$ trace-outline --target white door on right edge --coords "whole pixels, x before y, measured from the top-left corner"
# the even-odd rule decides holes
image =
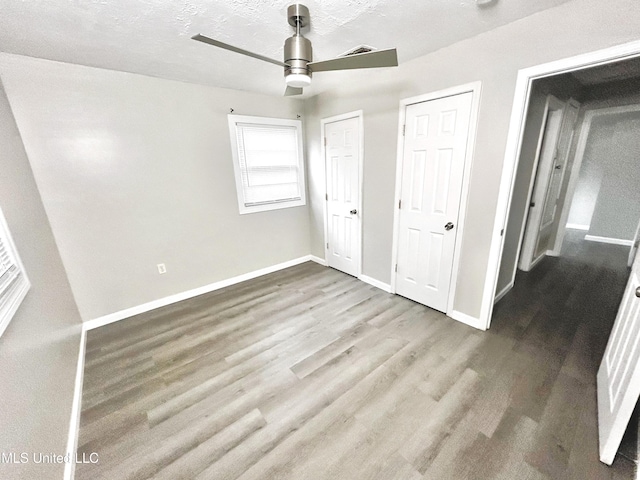
[[[453,265],[453,260],[462,187],[471,109],[472,93],[470,92],[407,106],[402,169],[397,258],[396,293],[446,313]]]
[[[636,256],[631,272],[597,376],[598,421],[600,460],[604,463],[611,465],[640,394],[640,256]],[[604,284],[601,288],[608,288]]]

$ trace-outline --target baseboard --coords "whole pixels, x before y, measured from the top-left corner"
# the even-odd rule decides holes
[[[68,460],[65,464],[64,473],[64,480],[73,480],[75,476],[76,455],[80,424],[80,417],[82,396],[86,343],[86,327],[83,323],[82,327],[74,388],[74,392],[71,412],[70,423],[66,453]]]
[[[501,291],[497,293],[494,299],[494,304],[501,300],[514,286],[514,281],[512,281],[504,287]]]
[[[585,240],[596,242],[611,244],[626,246],[630,247],[633,246],[633,240],[630,240],[615,238],[606,237],[590,235],[586,235]]]
[[[308,256],[310,257],[309,260],[319,264],[323,266],[328,266],[328,262],[326,260],[316,256],[312,255]]]
[[[590,229],[590,225],[578,224],[571,223],[567,223],[566,226],[567,229],[570,229],[587,231]]]
[[[126,309],[87,321],[83,325],[86,330],[90,330],[166,306],[204,294],[246,281],[309,261],[316,261],[320,259],[311,255],[302,257],[258,270],[237,276],[163,298],[134,307]]]
[[[391,293],[391,287],[390,285],[365,275],[361,275],[357,278],[362,281],[366,283],[376,287],[388,293]]]
[[[453,319],[461,322],[474,328],[485,331],[487,326],[483,324],[480,319],[463,313],[455,310],[454,310],[447,315]]]

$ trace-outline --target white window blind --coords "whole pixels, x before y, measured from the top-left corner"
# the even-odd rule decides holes
[[[5,294],[10,288],[17,278],[19,273],[17,266],[9,254],[8,246],[4,243],[6,243],[0,235],[0,298],[4,298]]]
[[[301,140],[301,125],[299,121],[230,115],[230,126],[234,158],[234,166],[240,213],[247,213],[304,204],[304,171]]]
[[[29,283],[10,236],[7,225],[1,210],[0,211],[0,336],[3,333],[27,292],[29,288]]]

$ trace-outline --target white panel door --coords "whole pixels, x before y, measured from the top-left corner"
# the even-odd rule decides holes
[[[407,106],[403,156],[399,221],[396,284],[396,293],[446,313],[453,265],[453,261],[468,136],[472,96],[471,92]]]
[[[359,238],[360,228],[359,195],[359,160],[360,154],[359,117],[355,117],[325,124],[325,137],[326,141],[325,154],[327,182],[327,234],[328,238],[327,253],[327,261],[329,266],[358,277],[361,251]]]
[[[542,128],[542,135],[539,149],[534,182],[519,265],[520,270],[530,271],[546,254],[546,248],[541,252],[537,251],[540,244],[540,228],[542,224],[543,209],[556,159],[558,141],[562,124],[562,120],[565,104],[554,97],[550,95],[547,101],[546,113]]]
[[[562,119],[562,124],[557,142],[554,164],[551,170],[549,183],[542,208],[542,215],[536,250],[536,256],[545,254],[554,247],[550,243],[553,236],[554,223],[557,215],[557,204],[559,199],[569,157],[569,152],[579,111],[580,105],[577,101],[570,99],[565,106]]]
[[[612,463],[632,413],[640,394],[640,256],[636,256],[629,279],[597,376],[598,417],[600,460],[608,465]]]

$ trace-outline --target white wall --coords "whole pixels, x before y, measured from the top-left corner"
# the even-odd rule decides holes
[[[578,120],[576,134],[577,138],[583,123],[586,112],[594,110],[631,105],[640,105],[640,79],[627,79],[586,87],[583,92],[584,102]],[[579,178],[571,205],[568,223],[589,227],[591,222],[602,180],[602,172],[596,162],[583,163],[579,173]]]
[[[568,224],[582,227],[587,230],[589,229],[601,186],[602,180],[602,169],[597,162],[591,161],[585,161],[581,166],[578,180],[570,208],[568,219]],[[588,156],[593,160],[592,155]]]
[[[24,57],[1,54],[0,71],[12,107],[83,319],[88,320],[309,254],[308,210],[307,206],[243,215],[238,213],[227,120],[230,107],[238,114],[294,118],[304,110],[301,100],[246,93]],[[159,275],[155,266],[165,262],[168,273]]]
[[[405,98],[479,80],[483,82],[474,162],[472,169],[466,222],[454,309],[476,318],[480,313],[490,245],[495,227],[494,223],[498,192],[517,73],[519,69],[638,39],[640,12],[634,0],[615,0],[605,3],[594,0],[575,0],[450,46],[402,65],[398,68],[374,72],[335,73],[344,85],[307,102],[307,126],[310,170],[313,180],[310,185],[312,206],[312,254],[323,256],[323,160],[320,156],[320,119],[350,111],[362,109],[364,113],[365,154],[363,225],[364,232],[363,273],[385,283],[390,282],[392,229],[399,100]]]
[[[633,239],[640,215],[640,121],[640,111],[620,114],[596,116],[591,123],[575,198],[571,208],[569,222],[590,225],[588,235],[627,240]]]
[[[80,318],[29,164],[22,142],[3,88],[0,83],[0,206],[3,211],[32,286],[25,299],[0,340],[0,453],[28,453],[65,454],[70,418],[74,384],[80,339]],[[24,464],[0,464],[0,478],[7,479],[62,478],[64,464],[37,464],[31,461]]]

